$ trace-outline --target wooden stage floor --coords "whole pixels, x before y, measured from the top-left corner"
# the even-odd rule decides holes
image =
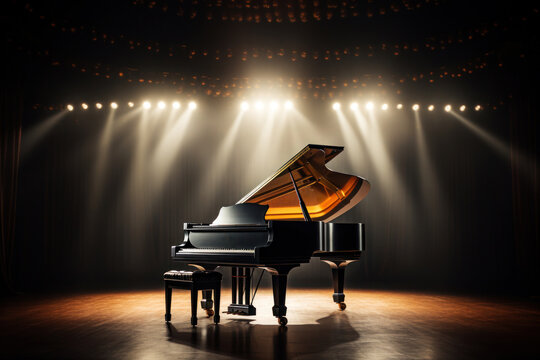
[[[162,291],[121,292],[34,298],[23,296],[1,301],[0,306],[0,358],[103,359],[382,359],[509,359],[540,358],[540,308],[538,302],[527,302],[429,294],[382,291],[350,290],[346,292],[347,309],[341,313],[332,301],[331,290],[303,290],[289,289],[287,296],[288,316],[289,323],[286,330],[281,330],[271,314],[272,295],[270,290],[260,290],[254,302],[259,314],[252,318],[222,314],[222,321],[217,327],[199,311],[199,325],[193,329],[189,324],[189,291],[173,291],[172,321],[168,327],[164,321],[164,296]],[[226,310],[230,297],[230,290],[223,289],[221,310]]]

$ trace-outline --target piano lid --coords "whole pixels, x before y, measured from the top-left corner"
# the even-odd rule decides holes
[[[325,164],[345,149],[339,146],[315,145],[309,144],[271,176],[260,184],[236,204],[253,203],[269,206],[266,216],[266,220],[300,220],[304,219],[290,176],[288,169],[290,169],[303,200],[313,221],[329,221],[343,214],[363,199],[367,194],[370,188],[369,182],[361,177],[335,172],[328,169]]]

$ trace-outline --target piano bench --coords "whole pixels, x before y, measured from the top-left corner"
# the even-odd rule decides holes
[[[214,290],[214,311],[207,309],[207,313],[214,316],[214,323],[219,323],[220,319],[219,311],[220,301],[220,294],[222,274],[216,271],[180,271],[172,270],[167,272],[163,276],[165,287],[165,296],[166,310],[165,319],[168,323],[171,319],[171,315],[170,311],[171,307],[172,289],[187,289],[191,290],[191,308],[192,312],[191,323],[193,326],[197,326],[197,299],[199,290]]]

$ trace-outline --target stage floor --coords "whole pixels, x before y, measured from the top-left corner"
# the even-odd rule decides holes
[[[271,314],[272,294],[270,290],[260,290],[254,301],[258,313],[257,317],[239,317],[222,313],[221,322],[217,327],[199,311],[199,324],[195,329],[190,326],[189,291],[173,291],[172,321],[168,326],[164,321],[164,291],[123,292],[60,296],[37,299],[26,296],[2,301],[0,313],[0,358],[139,359],[287,359],[462,359],[501,358],[516,359],[540,358],[540,307],[538,302],[527,302],[429,294],[384,291],[350,290],[346,292],[347,309],[342,313],[332,301],[331,290],[288,289],[287,300],[289,325],[283,331]],[[225,310],[230,300],[230,290],[223,289],[221,311]]]

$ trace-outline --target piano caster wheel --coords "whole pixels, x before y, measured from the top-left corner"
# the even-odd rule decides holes
[[[171,314],[165,314],[165,320],[166,322],[170,322],[171,320]]]
[[[340,302],[339,304],[338,302],[338,306],[339,310],[341,310],[342,311],[346,309],[346,304],[344,302]]]
[[[214,311],[211,309],[206,309],[206,313],[208,317],[212,317],[214,315]]]
[[[287,325],[288,321],[286,317],[278,317],[278,322],[280,326],[285,327]]]

